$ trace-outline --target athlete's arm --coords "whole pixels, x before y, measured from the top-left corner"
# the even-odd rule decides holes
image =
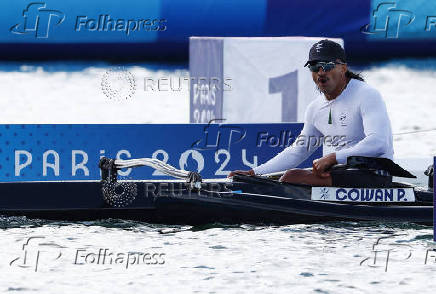
[[[313,114],[312,111],[313,107],[308,107],[305,114],[305,120],[303,129],[299,136],[294,143],[294,144],[286,148],[277,155],[265,163],[253,169],[255,174],[265,174],[284,171],[296,167],[311,155],[321,144],[318,143],[322,140],[322,134],[314,127],[312,118]],[[298,143],[297,140],[301,140]],[[302,140],[304,140],[302,145]]]
[[[360,109],[364,130],[365,138],[352,147],[343,149],[336,152],[336,159],[338,163],[346,163],[347,157],[352,156],[359,156],[378,157],[386,153],[389,153],[390,144],[389,143],[392,139],[391,127],[390,122],[385,104],[380,94],[375,90],[371,90],[367,96],[361,101]]]

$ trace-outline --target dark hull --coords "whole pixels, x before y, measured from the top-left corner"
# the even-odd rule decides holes
[[[310,187],[277,183],[272,181],[242,177],[237,177],[233,184],[215,183],[204,184],[205,191],[197,192],[189,191],[183,182],[173,183],[174,186],[157,194],[156,190],[150,191],[150,186],[157,184],[153,182],[129,182],[136,186],[137,192],[135,199],[124,207],[113,207],[104,199],[100,182],[39,182],[17,183],[0,183],[0,215],[23,215],[37,218],[71,220],[86,220],[108,218],[134,219],[148,222],[172,224],[200,224],[217,222],[226,223],[284,224],[321,222],[343,220],[393,222],[407,222],[433,224],[432,192],[428,191],[415,191],[416,196],[419,202],[412,205],[362,205],[314,201],[310,200]],[[243,190],[244,194],[228,193],[229,189],[234,191]],[[264,197],[259,194],[269,195],[277,197]],[[209,189],[214,184],[213,191]],[[225,193],[217,193],[218,190]]]

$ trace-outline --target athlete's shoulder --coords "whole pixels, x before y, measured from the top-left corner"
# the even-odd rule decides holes
[[[352,83],[352,87],[354,90],[355,98],[361,100],[362,102],[379,101],[383,101],[382,95],[380,93],[377,89],[365,82],[359,80],[353,79],[349,82]]]
[[[353,84],[354,89],[360,93],[364,93],[376,95],[381,96],[379,91],[375,88],[369,84],[367,82],[354,79],[353,79],[349,82]]]

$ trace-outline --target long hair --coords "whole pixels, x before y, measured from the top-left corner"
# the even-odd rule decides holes
[[[346,74],[345,72],[345,76],[346,78],[355,79],[360,81],[364,81],[364,79],[361,75],[360,73],[355,73],[349,70],[347,70]]]

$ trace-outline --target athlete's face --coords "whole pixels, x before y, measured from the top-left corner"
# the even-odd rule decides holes
[[[318,67],[318,71],[312,72],[312,76],[313,80],[321,92],[325,94],[330,95],[334,94],[336,91],[340,91],[343,84],[345,78],[345,74],[347,70],[347,64],[337,64],[330,70],[326,72],[323,67]],[[327,70],[329,67],[324,68]],[[338,59],[337,62],[341,62]]]

